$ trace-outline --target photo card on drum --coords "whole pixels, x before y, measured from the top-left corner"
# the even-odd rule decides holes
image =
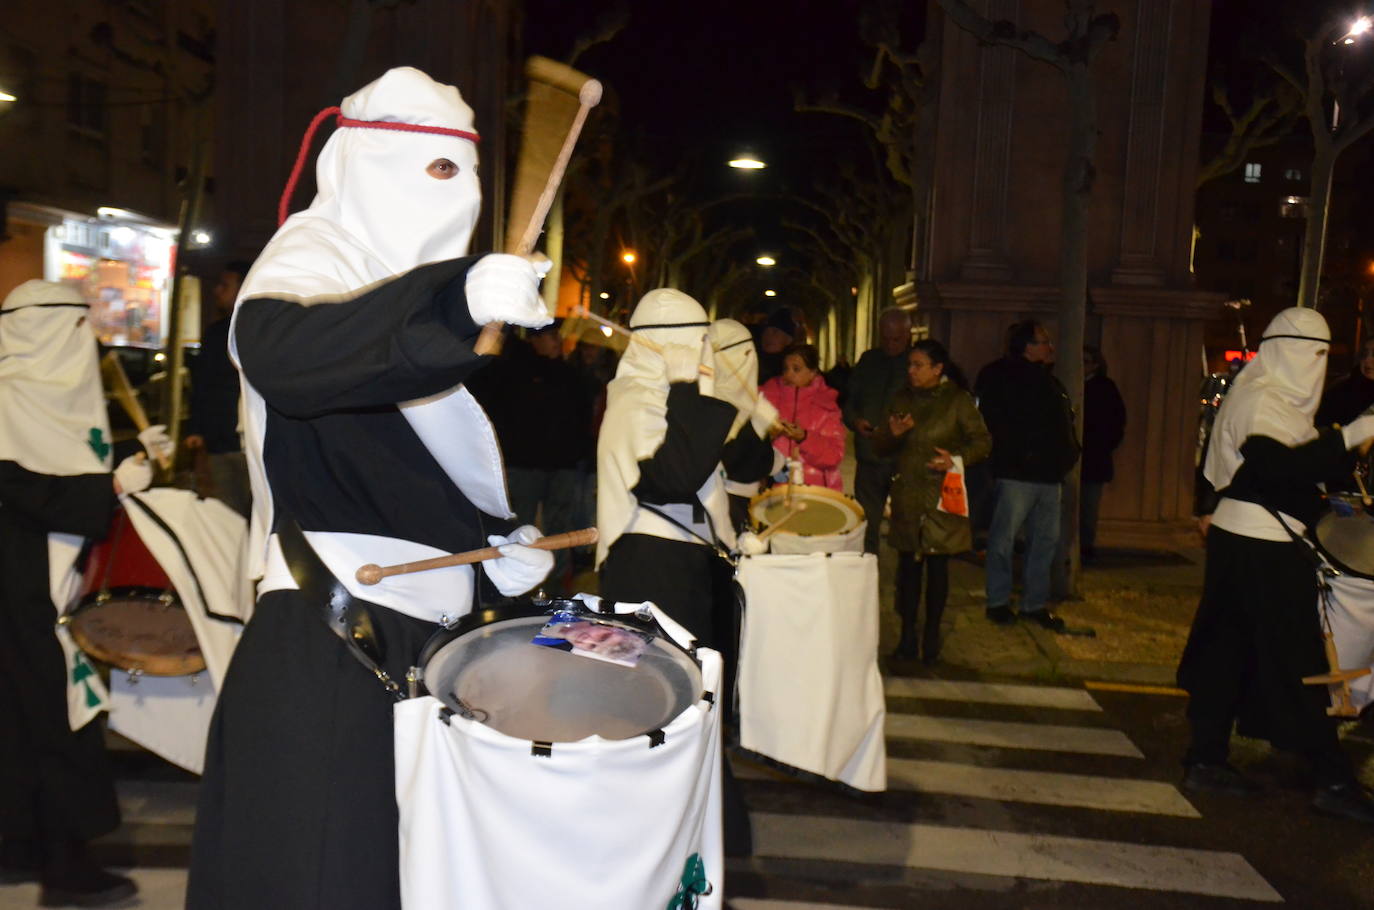
[[[615,622],[589,618],[585,615],[558,610],[538,632],[531,642],[537,645],[556,648],[576,655],[634,668],[652,638],[648,634]]]

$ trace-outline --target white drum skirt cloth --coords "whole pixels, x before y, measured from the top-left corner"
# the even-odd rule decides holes
[[[1356,669],[1374,666],[1374,581],[1351,574],[1343,574],[1329,579],[1332,589],[1329,611],[1330,626],[1341,669]],[[1374,700],[1374,674],[1349,681],[1353,705],[1361,710]]]
[[[243,552],[247,535],[247,521],[218,499],[202,499],[189,490],[158,488],[129,496],[146,508],[126,504],[127,514],[136,532],[167,575],[185,607],[207,667],[204,674],[170,677],[135,677],[118,668],[111,671],[110,727],[169,761],[194,773],[201,774],[210,722],[227,666],[252,608],[251,588],[243,583]]]
[[[396,786],[399,809],[402,905],[409,910],[528,910],[545,907],[597,910],[661,910],[672,907],[718,910],[723,906],[724,867],[721,828],[720,718],[712,699],[698,701],[663,728],[664,740],[652,748],[646,735],[618,741],[594,736],[573,743],[554,743],[546,756],[533,754],[531,740],[509,737],[486,725],[452,714],[445,723],[441,701],[429,696],[399,702],[395,709]],[[720,684],[721,658],[715,650],[699,649],[704,691],[714,693]]]
[[[886,789],[884,689],[878,665],[878,575],[876,555],[860,553],[765,555],[741,558],[737,579],[744,591],[745,604],[739,663],[738,698],[741,747],[780,763],[869,792]]]

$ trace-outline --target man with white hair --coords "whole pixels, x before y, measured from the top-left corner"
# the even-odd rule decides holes
[[[886,418],[887,403],[896,392],[907,385],[907,358],[911,343],[911,317],[908,311],[893,306],[879,316],[879,346],[863,353],[850,375],[843,410],[844,423],[855,434],[854,447],[856,462],[854,496],[864,511],[867,522],[864,548],[866,552],[878,553],[884,508],[890,491],[894,466],[892,458],[879,456],[873,449],[872,437]]]
[[[1316,789],[1312,805],[1317,812],[1374,824],[1374,803],[1359,784],[1338,739],[1334,719],[1326,715],[1329,697],[1325,686],[1304,685],[1303,677],[1327,672],[1318,604],[1318,579],[1312,557],[1300,536],[1317,522],[1326,507],[1317,483],[1351,468],[1351,450],[1374,435],[1374,415],[1362,415],[1343,428],[1315,429],[1313,423],[1326,371],[1330,332],[1322,315],[1308,308],[1291,308],[1280,312],[1266,328],[1254,360],[1242,371],[1222,404],[1211,437],[1203,473],[1220,499],[1211,513],[1203,594],[1178,671],[1179,685],[1190,693],[1188,716],[1192,737],[1185,759],[1184,789],[1242,795],[1254,794],[1260,788],[1227,762],[1233,722],[1241,734],[1269,740],[1277,748],[1298,753],[1311,763]]]
[[[473,349],[481,325],[496,321],[533,327],[550,321],[538,294],[539,272],[522,256],[466,254],[481,204],[473,114],[456,90],[410,68],[394,69],[317,117],[311,131],[332,114],[338,126],[318,157],[316,197],[308,209],[285,218],[293,176],[279,214],[284,222],[249,272],[236,306],[229,348],[243,376],[245,439],[254,491],[249,555],[259,576],[257,607],[233,658],[211,727],[187,894],[190,908],[398,908],[400,896],[391,694],[378,674],[399,683],[438,626],[472,610],[479,580],[469,565],[398,576],[364,588],[354,574],[364,563],[395,564],[495,543],[503,556],[480,567],[489,596],[521,594],[540,582],[553,564],[551,554],[525,546],[541,536],[532,526],[508,531],[511,515],[498,443],[489,421],[461,382],[485,361]],[[365,626],[368,649],[349,647],[339,615],[367,618],[349,627],[350,643]]]
[[[67,607],[78,556],[85,541],[105,538],[120,495],[147,488],[153,471],[144,458],[130,454],[115,464],[95,339],[88,320],[88,306],[75,286],[32,279],[20,285],[0,304],[0,883],[39,879],[43,906],[97,906],[127,898],[138,890],[130,879],[101,870],[86,856],[85,843],[118,827],[120,816],[96,707],[69,701],[68,676],[78,668],[91,669],[59,636],[56,619]],[[159,454],[169,442],[160,426],[143,432],[149,452]]]

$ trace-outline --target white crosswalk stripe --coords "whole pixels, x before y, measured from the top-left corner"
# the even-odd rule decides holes
[[[855,876],[875,887],[876,906],[882,906],[895,880],[918,896],[931,875],[975,876],[1104,887],[1103,906],[1125,898],[1118,888],[1266,903],[1283,902],[1281,896],[1240,853],[1172,845],[1159,832],[1166,819],[1188,826],[1203,817],[1196,807],[1170,782],[1131,777],[1126,769],[1115,776],[1060,772],[1052,768],[1060,760],[1078,769],[1097,767],[1092,757],[1144,759],[1142,752],[1122,730],[1073,723],[1074,713],[1102,715],[1102,708],[1088,692],[1076,688],[899,678],[885,681],[888,697],[921,699],[920,713],[889,712],[887,718],[889,791],[923,794],[912,821],[866,818],[862,810],[847,812],[842,803],[801,807],[784,796],[787,778],[773,768],[740,763],[738,776],[774,800],[753,810],[755,854],[761,862],[781,862],[776,874],[787,878],[797,862],[836,864],[840,877]],[[848,910],[856,901],[799,882],[786,892],[790,900],[731,898],[731,905],[743,910]],[[1050,808],[1050,815],[1019,813],[957,802],[963,798]],[[1134,815],[1158,819],[1138,841],[1130,839],[1131,825],[1118,821]],[[972,704],[995,717],[1015,707],[1017,721],[948,716],[945,712],[980,713]],[[1054,831],[1037,831],[1035,820],[1021,827],[1017,820],[1039,818],[1061,826]],[[974,763],[963,760],[966,746],[987,747]],[[869,878],[854,868],[875,868]],[[1107,768],[1147,767],[1133,763]],[[1089,836],[1094,827],[1108,836]]]
[[[1279,903],[1283,899],[1239,854],[1057,836],[921,824],[905,824],[759,813],[753,815],[756,855],[859,863],[1181,892]]]
[[[1087,808],[1106,811],[1135,812],[1193,818],[1202,816],[1173,785],[1164,782],[1049,772],[980,767],[962,763],[888,758],[889,788],[1018,802]]]
[[[1140,758],[1144,755],[1121,731],[1104,728],[983,720],[888,713],[886,728],[888,737],[1021,749],[1055,751]]]
[[[970,703],[997,704],[1100,712],[1102,708],[1087,690],[1074,688],[895,677],[888,677],[885,682],[886,695],[893,697],[909,697]]]

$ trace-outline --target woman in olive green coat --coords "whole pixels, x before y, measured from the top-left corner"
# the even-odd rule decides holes
[[[907,660],[917,656],[916,624],[924,579],[926,610],[920,656],[927,665],[936,662],[940,647],[940,623],[948,593],[948,556],[972,549],[969,518],[938,510],[945,473],[954,465],[953,456],[962,456],[965,467],[989,456],[992,439],[965,385],[961,371],[950,360],[947,350],[938,342],[928,339],[915,343],[908,357],[908,385],[894,394],[887,407],[888,420],[872,438],[875,454],[896,456],[895,475],[892,487],[889,542],[899,555],[895,604],[902,621],[902,634],[895,656]]]

